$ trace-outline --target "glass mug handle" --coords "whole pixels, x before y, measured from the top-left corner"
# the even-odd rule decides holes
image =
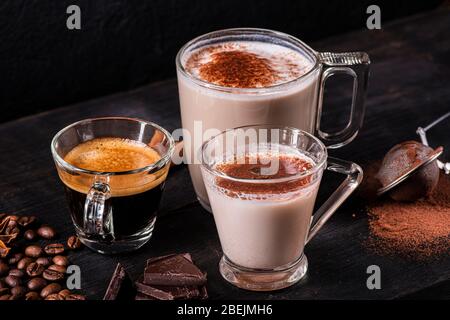
[[[88,193],[85,201],[84,212],[84,233],[88,236],[107,238],[113,238],[113,231],[111,197],[110,187],[106,178],[97,178]]]
[[[317,233],[328,220],[341,205],[353,192],[357,188],[361,182],[363,177],[363,172],[360,166],[354,163],[336,158],[329,157],[327,163],[327,170],[348,176],[325,202],[314,214],[311,224],[311,228],[307,237],[306,243],[308,243]]]
[[[368,54],[364,52],[332,53],[327,52],[318,53],[319,61],[323,64],[320,82],[318,101],[318,108],[316,124],[316,131],[318,135],[330,149],[342,147],[352,141],[356,136],[363,123],[365,108],[365,99],[368,81],[370,60]],[[349,75],[353,77],[353,89],[350,116],[349,120],[345,128],[338,132],[334,133],[329,133],[322,131],[320,125],[322,113],[323,101],[326,80],[331,76],[339,73]]]

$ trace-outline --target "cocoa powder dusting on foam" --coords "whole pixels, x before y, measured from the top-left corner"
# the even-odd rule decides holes
[[[246,156],[235,161],[217,165],[215,169],[228,176],[241,179],[258,180],[283,178],[293,176],[310,169],[313,167],[313,163],[297,156],[289,155],[280,155],[273,159],[266,157],[268,156]],[[283,182],[275,183],[271,182],[265,183],[247,183],[230,180],[225,178],[217,177],[215,181],[216,185],[229,196],[236,197],[247,194],[258,195],[282,194],[299,190],[311,182],[311,176],[307,176],[298,179],[294,179],[288,182]],[[269,168],[272,165],[267,161],[272,160],[278,161],[277,171],[269,175],[264,175],[261,170]]]
[[[199,73],[202,78],[207,81],[219,85],[229,87],[249,88],[266,87],[275,83],[278,79],[278,75],[271,66],[269,60],[261,57],[253,53],[242,51],[235,50],[211,53],[211,61],[199,67]]]
[[[438,186],[430,198],[410,203],[398,202],[391,200],[383,200],[370,206],[369,209],[369,226],[370,230],[369,247],[380,253],[395,254],[400,254],[418,260],[430,258],[450,254],[450,178],[442,173]]]

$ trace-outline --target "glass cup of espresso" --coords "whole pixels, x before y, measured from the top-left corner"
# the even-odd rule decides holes
[[[304,246],[318,231],[348,196],[352,193],[362,180],[362,169],[354,163],[327,157],[327,149],[319,139],[304,131],[293,128],[261,125],[242,127],[225,131],[213,137],[204,143],[201,149],[203,161],[201,168],[223,251],[223,256],[219,265],[221,275],[229,282],[241,288],[258,291],[268,291],[280,289],[293,285],[305,275],[308,265],[304,250]],[[325,203],[312,215],[322,175],[325,169],[342,174],[347,177]]]
[[[370,60],[365,52],[349,52],[341,53],[317,52],[300,40],[290,35],[270,30],[251,28],[237,28],[212,32],[198,37],[190,41],[180,49],[176,61],[181,116],[183,129],[184,154],[198,199],[204,208],[210,211],[209,201],[200,171],[200,162],[197,157],[203,142],[224,130],[247,125],[266,124],[273,124],[298,128],[319,137],[330,148],[338,148],[353,140],[362,124],[364,113],[364,101],[368,79]],[[346,126],[337,132],[325,132],[321,126],[323,97],[327,79],[336,74],[344,74],[353,78],[353,92],[351,109]]]
[[[151,238],[155,223],[158,209],[174,148],[173,138],[165,129],[156,124],[142,120],[122,117],[109,117],[83,120],[67,126],[56,134],[51,143],[51,149],[59,177],[63,183],[72,219],[77,235],[84,244],[97,252],[111,254],[135,250],[142,246]]]

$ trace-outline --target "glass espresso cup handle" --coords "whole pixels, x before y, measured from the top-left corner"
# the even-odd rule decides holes
[[[316,126],[316,130],[318,135],[323,141],[328,148],[339,148],[349,143],[354,139],[362,125],[365,111],[365,99],[368,81],[370,60],[368,54],[364,52],[332,53],[327,52],[323,52],[318,54],[319,59],[322,64],[322,72],[320,82],[318,101],[318,108]],[[321,119],[325,84],[328,78],[336,74],[346,74],[353,77],[353,89],[350,116],[347,124],[341,131],[334,133],[328,133],[321,130]]]
[[[87,195],[84,208],[84,233],[89,236],[106,238],[113,237],[112,208],[110,198],[111,198],[110,185],[103,179],[94,182]]]
[[[343,160],[337,158],[329,157],[327,161],[327,170],[348,176],[325,202],[314,214],[309,233],[306,242],[307,243],[311,240],[328,220],[341,205],[353,192],[357,188],[361,182],[363,177],[363,172],[360,166],[354,163]]]

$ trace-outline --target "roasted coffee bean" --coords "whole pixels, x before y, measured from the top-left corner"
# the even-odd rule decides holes
[[[31,225],[37,220],[35,216],[23,216],[19,218],[18,219],[17,221],[19,225],[23,227],[27,227],[27,226]]]
[[[45,267],[46,267],[52,263],[52,259],[49,257],[41,257],[37,259],[36,260],[35,262],[44,266]]]
[[[4,288],[0,288],[0,296],[7,294],[9,294],[10,291],[8,287],[7,289],[6,287]]]
[[[17,268],[20,269],[26,269],[26,268],[29,264],[33,262],[33,259],[29,257],[25,257],[21,259],[17,264]]]
[[[31,277],[39,276],[42,274],[45,269],[46,268],[42,265],[35,262],[33,262],[28,265],[26,269],[27,274]]]
[[[10,294],[8,294],[0,296],[0,300],[3,300],[1,301],[5,300],[9,300],[11,296]]]
[[[17,264],[23,257],[24,256],[23,253],[17,253],[13,254],[11,258],[9,258],[8,262],[10,265]]]
[[[15,287],[21,285],[21,279],[19,277],[8,275],[4,280],[6,284],[10,287]]]
[[[56,232],[52,227],[48,226],[42,226],[37,230],[37,234],[41,237],[48,240],[55,238],[56,234]]]
[[[37,292],[33,291],[29,291],[31,292],[26,293],[25,298],[25,300],[40,300],[40,296]]]
[[[44,299],[47,300],[64,300],[64,297],[60,296],[58,293],[54,293],[49,295]]]
[[[80,240],[77,236],[72,236],[68,238],[67,243],[68,248],[75,250],[80,248],[82,245],[82,244]]]
[[[21,278],[25,275],[25,272],[23,270],[19,269],[12,269],[9,271],[9,275],[14,276]]]
[[[44,287],[40,293],[40,295],[42,298],[46,298],[48,295],[59,292],[62,288],[60,284],[56,283],[52,283]]]
[[[27,247],[26,247],[25,251],[25,255],[29,257],[37,258],[42,255],[43,251],[41,247],[37,245],[31,245]]]
[[[18,286],[11,289],[11,295],[20,298],[26,295],[27,289],[25,287],[21,286]]]
[[[86,300],[86,297],[82,295],[78,294],[72,294],[68,295],[65,299],[66,300]]]
[[[2,276],[8,274],[9,270],[9,266],[6,263],[2,262],[0,264],[0,276]]]
[[[65,256],[58,255],[54,257],[53,258],[52,260],[54,264],[62,266],[67,266],[69,263],[68,258]]]
[[[62,289],[64,290],[61,290],[58,294],[65,299],[67,296],[71,294],[70,290],[66,289]]]
[[[50,244],[45,247],[44,250],[48,255],[56,255],[60,254],[64,252],[64,245],[62,244],[57,243],[53,244]]]
[[[37,277],[29,280],[27,284],[28,289],[32,291],[39,291],[43,289],[43,288],[47,286],[47,282],[45,279],[38,277]]]
[[[43,273],[43,278],[49,281],[58,281],[64,279],[64,273],[59,272],[57,271],[46,269]]]
[[[35,231],[33,230],[27,230],[24,234],[24,238],[27,240],[31,241],[35,239],[36,237],[37,236]]]
[[[49,270],[55,271],[65,274],[67,270],[65,266],[57,265],[58,264],[53,264],[48,267]]]

